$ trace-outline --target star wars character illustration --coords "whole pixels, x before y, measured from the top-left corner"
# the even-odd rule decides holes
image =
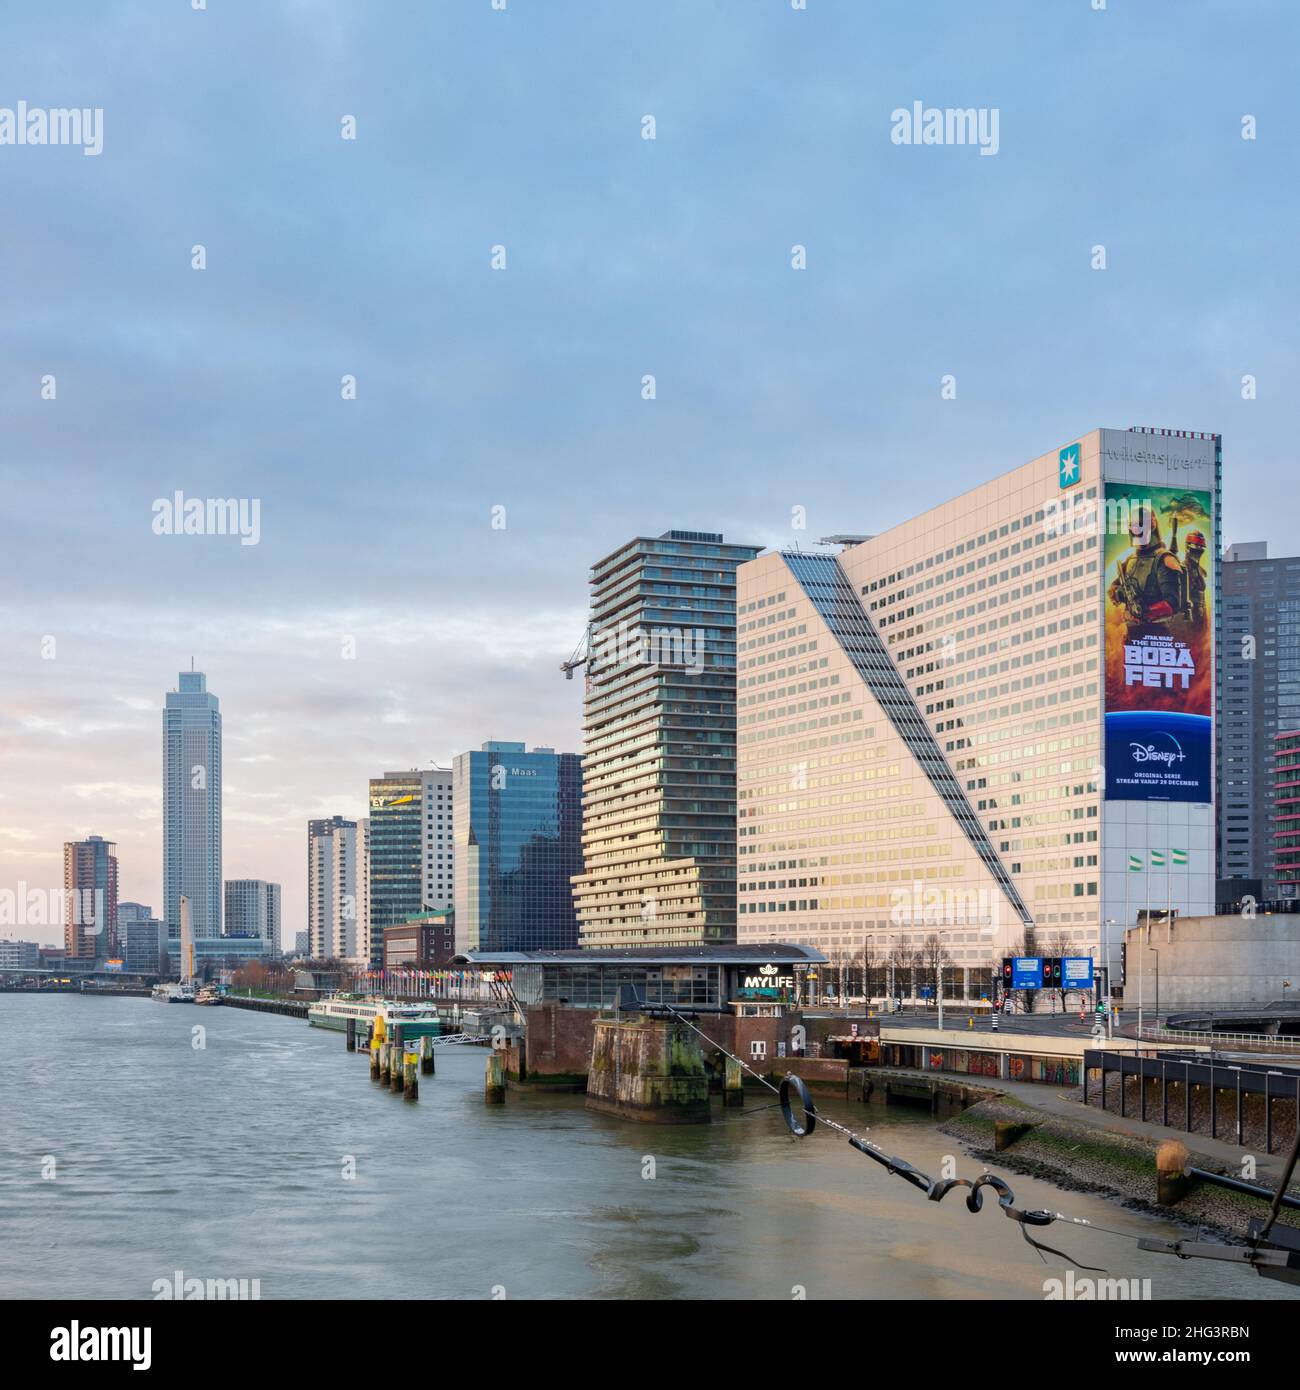
[[[1134,549],[1118,561],[1118,571],[1110,590],[1111,602],[1123,607],[1130,637],[1168,629],[1171,623],[1184,616],[1187,602],[1186,576],[1182,565],[1164,544],[1156,514],[1149,508],[1141,505],[1133,511],[1128,528]]]
[[[1192,530],[1185,536],[1183,566],[1187,584],[1186,615],[1193,628],[1198,629],[1205,624],[1207,613],[1206,595],[1207,579],[1202,563],[1207,546],[1206,538],[1200,530]]]

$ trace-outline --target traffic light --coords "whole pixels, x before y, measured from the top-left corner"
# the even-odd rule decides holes
[[[1013,976],[1013,963],[1011,958],[1003,958],[1002,967],[1002,974],[1004,987],[1010,990]]]
[[[1060,988],[1062,981],[1062,958],[1049,958],[1044,961],[1044,986],[1052,988]]]

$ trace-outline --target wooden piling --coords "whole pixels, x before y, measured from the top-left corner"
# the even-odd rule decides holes
[[[391,1048],[389,1089],[394,1092],[401,1092],[403,1088],[403,1058],[404,1054],[403,1035],[403,1024],[394,1024],[390,1030]]]
[[[390,1082],[391,1068],[391,1044],[385,1040],[380,1047],[380,1068],[379,1075],[381,1083],[386,1085]]]
[[[724,1108],[742,1107],[744,1102],[743,1089],[743,1074],[739,1061],[729,1055],[725,1059],[724,1086]]]
[[[372,1080],[379,1080],[381,1075],[381,1066],[380,1061],[381,1043],[372,1035],[370,1042],[370,1072]]]
[[[492,1049],[487,1058],[484,1092],[485,1103],[492,1104],[505,1103],[505,1083],[503,1059],[498,1049]]]
[[[357,1041],[356,1037],[357,1021],[355,1017],[349,1017],[346,1021],[346,1050],[353,1053],[356,1049]]]
[[[431,1075],[435,1073],[434,1050],[432,1037],[426,1034],[421,1036],[419,1043],[420,1070],[423,1075]]]
[[[419,1054],[415,1050],[408,1048],[403,1055],[403,1096],[408,1101],[414,1101],[418,1099]]]
[[[1157,1203],[1163,1206],[1174,1206],[1186,1195],[1190,1180],[1186,1171],[1190,1163],[1188,1148],[1179,1140],[1165,1140],[1160,1143],[1156,1153]]]

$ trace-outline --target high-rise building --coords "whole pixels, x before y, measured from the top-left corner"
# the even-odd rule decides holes
[[[1275,897],[1287,900],[1300,899],[1300,722],[1295,728],[1279,732],[1275,737],[1274,800],[1274,832],[1273,861],[1276,878]]]
[[[1048,954],[1105,957],[1118,969],[1120,930],[1146,912],[1213,913],[1212,671],[1220,457],[1218,437],[1167,432],[1099,430],[873,537],[845,537],[839,554],[772,553],[741,567],[738,578],[739,941],[790,940],[835,954],[916,957],[936,935],[956,968],[983,971],[1026,939]]]
[[[277,883],[255,879],[228,880],[225,885],[225,910],[223,935],[232,938],[260,938],[265,944],[266,954],[276,956],[280,955],[281,912],[281,886]]]
[[[383,928],[401,924],[424,912],[450,909],[453,904],[452,793],[450,769],[415,770],[387,773],[370,781],[369,854],[369,925],[371,958],[382,949]]]
[[[477,751],[458,754],[453,763],[456,951],[570,949],[579,943],[570,879],[581,871],[581,758],[575,754],[558,754],[548,747],[526,751],[525,743],[490,741]]]
[[[65,949],[69,957],[98,960],[116,957],[118,950],[118,864],[113,843],[93,835],[82,841],[64,843],[64,879]]]
[[[128,971],[152,974],[166,968],[164,961],[165,934],[161,921],[154,917],[151,906],[131,902],[119,902],[118,907],[118,931],[125,967]]]
[[[1219,876],[1224,879],[1259,879],[1265,899],[1289,895],[1279,886],[1273,833],[1275,736],[1300,726],[1300,557],[1269,559],[1264,541],[1230,545],[1223,556],[1219,649],[1217,747]]]
[[[737,566],[758,554],[758,547],[724,543],[721,534],[673,530],[657,538],[637,537],[597,562],[589,577],[592,589],[584,716],[583,787],[583,871],[572,879],[583,947],[717,943],[735,940],[736,850],[735,799],[735,587]]]
[[[308,824],[308,925],[310,954],[317,959],[341,959],[360,963],[369,961],[369,938],[364,926],[368,913],[364,904],[362,831],[357,822],[337,815],[332,818],[311,820]]]
[[[163,821],[164,917],[171,951],[177,952],[180,934],[180,898],[189,898],[191,929],[196,940],[221,936],[222,912],[222,727],[218,698],[207,690],[205,674],[193,671],[180,673],[177,690],[166,693],[163,721],[164,816]]]
[[[382,953],[382,933],[377,943],[372,937],[370,921],[370,821],[368,817],[357,821],[358,869],[358,907],[359,925],[358,932],[359,942],[365,958],[373,963],[377,952]]]

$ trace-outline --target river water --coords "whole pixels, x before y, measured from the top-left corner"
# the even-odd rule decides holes
[[[421,1077],[421,1099],[413,1105],[371,1083],[364,1057],[346,1053],[343,1034],[309,1028],[305,1021],[235,1009],[161,1005],[150,1000],[0,994],[0,1297],[152,1298],[161,1278],[258,1279],[261,1298],[415,1297],[780,1299],[807,1298],[1043,1299],[1045,1280],[1066,1276],[1060,1259],[1040,1260],[988,1191],[982,1213],[968,1213],[958,1192],[936,1205],[825,1130],[796,1142],[758,1096],[707,1126],[656,1128],[588,1113],[580,1096],[509,1098],[503,1107],[482,1103],[485,1051],[472,1047],[439,1048],[437,1077]],[[1141,1253],[1132,1240],[1057,1224],[1042,1233],[1048,1243],[1116,1278],[1149,1278],[1155,1299],[1287,1297],[1285,1289],[1238,1269]],[[954,1153],[962,1177],[982,1170],[922,1113],[831,1103],[826,1111],[931,1175]],[[1187,1234],[1168,1223],[1011,1173],[1018,1207],[1046,1207],[1136,1235]],[[195,1026],[207,1030],[203,1049],[192,1046]]]

